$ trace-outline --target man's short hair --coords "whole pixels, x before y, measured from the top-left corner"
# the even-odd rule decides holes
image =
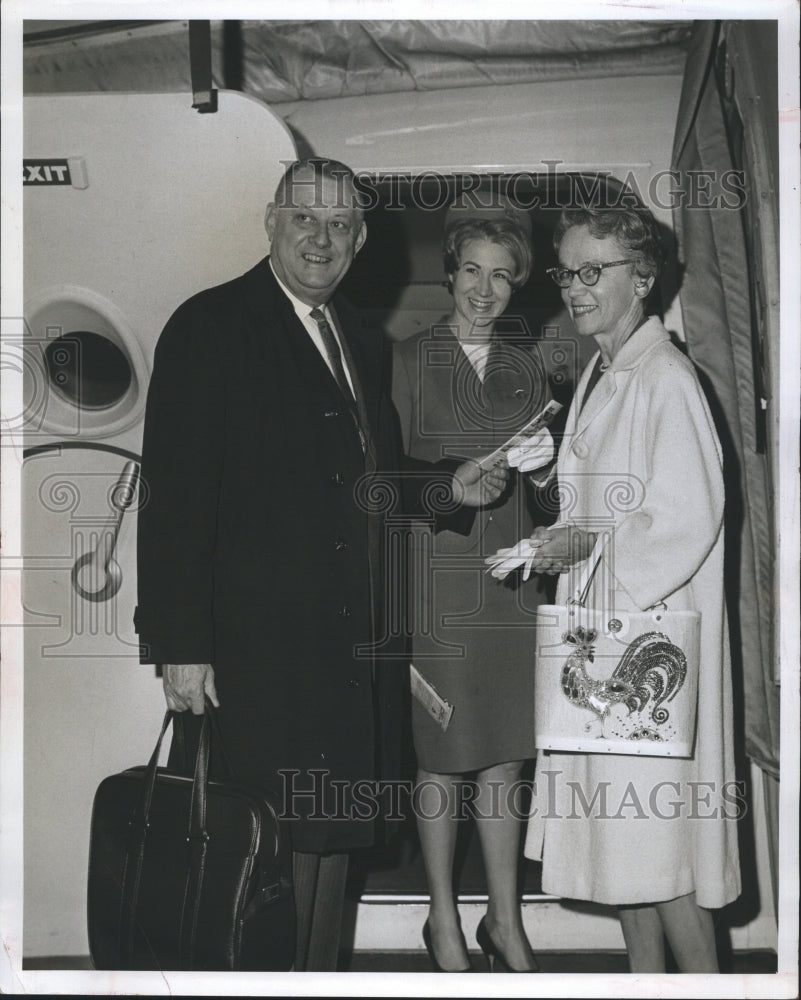
[[[274,202],[277,208],[292,208],[294,204],[292,194],[294,186],[308,187],[310,183],[315,185],[319,207],[339,207],[351,209],[355,212],[359,221],[363,221],[364,211],[364,199],[358,187],[355,172],[341,161],[322,157],[309,157],[292,162],[286,169],[277,186],[274,198]],[[333,206],[325,205],[322,199],[319,184],[324,179],[333,180],[337,185],[337,204]],[[310,171],[313,176],[312,181],[297,176]]]

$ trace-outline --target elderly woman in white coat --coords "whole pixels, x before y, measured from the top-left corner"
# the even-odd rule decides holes
[[[554,238],[559,264],[551,269],[579,337],[594,337],[599,349],[580,379],[568,418],[557,469],[563,506],[561,527],[535,529],[533,537],[541,542],[533,569],[561,573],[557,601],[563,604],[600,531],[613,530],[599,573],[611,587],[616,609],[642,611],[662,601],[672,610],[693,609],[701,612],[700,670],[696,740],[693,759],[551,752],[542,758],[524,852],[543,861],[543,891],[618,907],[632,972],[659,972],[665,970],[665,936],[681,971],[718,972],[712,911],[735,899],[740,891],[732,733],[730,655],[723,586],[723,488],[720,445],[696,373],[656,316],[647,316],[645,306],[663,261],[654,218],[645,208],[630,209],[576,209],[563,212]],[[605,819],[591,809],[576,809],[577,786],[588,804],[602,790],[607,811]],[[614,504],[614,482],[634,484],[635,502]]]

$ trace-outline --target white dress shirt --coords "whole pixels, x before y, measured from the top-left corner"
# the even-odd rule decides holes
[[[298,318],[306,329],[330,371],[334,374],[331,364],[316,321],[312,318],[311,313],[314,308],[319,308],[324,314],[333,332],[341,351],[343,368],[352,391],[355,395],[352,378],[348,366],[345,353],[342,349],[342,338],[333,319],[331,312],[327,305],[315,307],[304,303],[291,292],[278,276],[270,260],[270,266],[273,274],[280,287],[290,301]]]
[[[479,342],[464,341],[460,339],[457,341],[474,369],[480,381],[483,383],[484,379],[487,362],[491,347],[491,341]]]

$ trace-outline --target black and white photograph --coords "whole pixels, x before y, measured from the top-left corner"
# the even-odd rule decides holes
[[[2,273],[0,277],[0,994],[711,997],[790,998],[798,996],[800,259],[799,5],[789,1],[465,3],[438,10],[419,2],[276,3],[8,1],[2,7]]]

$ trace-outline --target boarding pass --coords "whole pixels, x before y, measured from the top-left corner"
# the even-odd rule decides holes
[[[522,428],[498,448],[480,460],[479,467],[488,468],[495,464],[499,458],[506,456],[513,448],[522,444],[529,438],[540,430],[548,426],[556,415],[562,408],[561,404],[555,401],[550,401],[546,407]]]
[[[414,665],[410,663],[410,671],[411,693],[421,705],[431,716],[444,732],[447,731],[454,708],[452,704],[440,696],[436,690],[417,670]]]

